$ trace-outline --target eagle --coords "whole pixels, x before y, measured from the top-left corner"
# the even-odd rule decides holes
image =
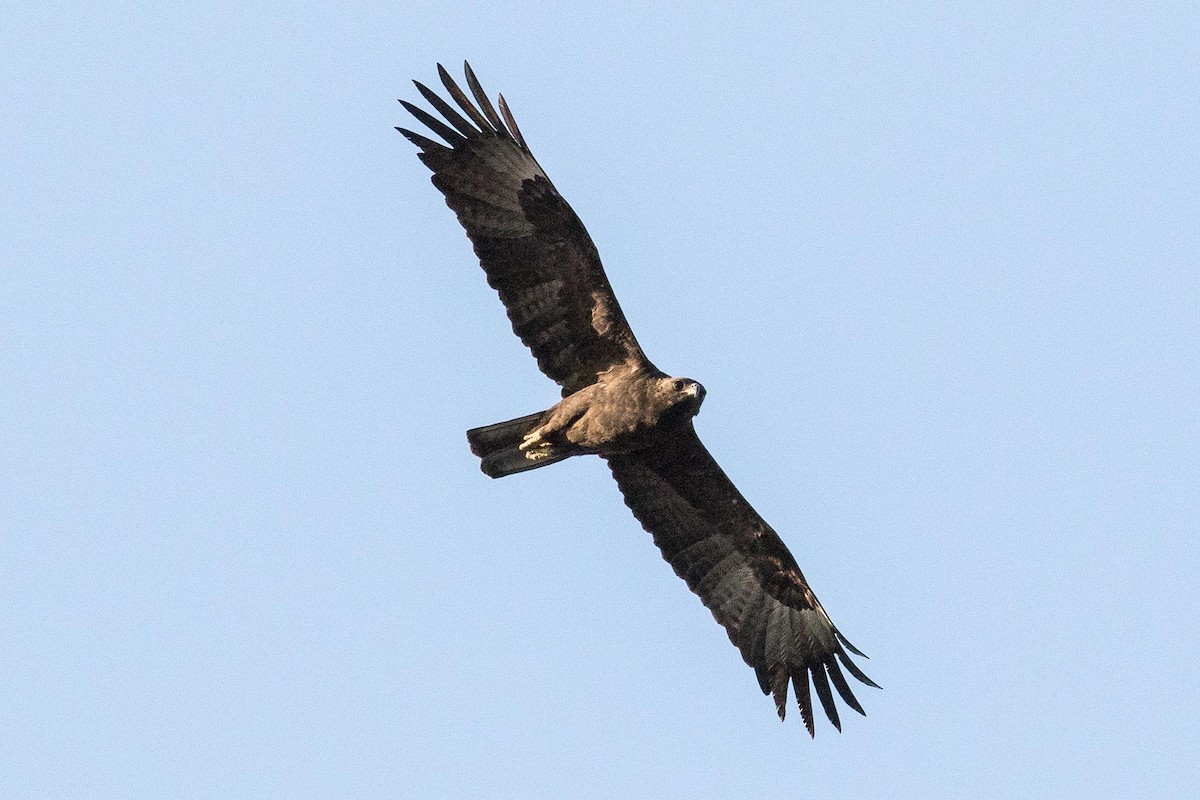
[[[463,66],[473,101],[439,63],[439,78],[456,107],[417,80],[416,89],[442,118],[401,99],[402,106],[442,141],[397,127],[419,150],[418,156],[466,232],[490,284],[498,292],[515,333],[531,351],[542,372],[561,387],[562,400],[547,410],[467,431],[468,442],[486,475],[497,478],[543,467],[574,456],[591,454],[604,458],[628,506],[674,570],[707,607],[756,674],[763,694],[772,696],[780,719],[785,718],[790,684],[807,731],[814,736],[812,688],[832,725],[842,730],[833,691],[853,710],[864,713],[842,670],[869,686],[876,686],[849,657],[863,656],[834,625],[782,540],[744,498],[697,437],[693,422],[706,394],[697,381],[665,374],[646,357],[622,311],[587,230],[532,154],[502,94],[495,108],[468,63]]]

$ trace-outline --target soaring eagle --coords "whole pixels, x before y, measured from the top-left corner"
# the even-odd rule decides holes
[[[841,730],[831,686],[852,709],[864,714],[842,671],[869,685],[876,686],[851,660],[847,651],[863,656],[835,627],[782,540],[746,501],[699,440],[692,424],[706,393],[697,381],[669,376],[648,361],[623,315],[587,230],[533,156],[501,94],[498,114],[468,64],[464,73],[475,104],[440,64],[437,72],[458,109],[418,81],[415,87],[443,119],[401,99],[403,106],[443,141],[436,141],[404,128],[396,128],[421,150],[417,157],[433,172],[432,181],[464,227],[492,287],[497,290],[516,334],[532,352],[542,372],[561,386],[563,399],[546,411],[467,431],[468,442],[484,473],[494,478],[539,468],[575,455],[596,454],[606,460],[627,504],[677,573],[702,600],[756,673],[762,692],[773,696],[780,719],[785,717],[790,682],[808,732],[815,733],[809,681],[831,723]]]

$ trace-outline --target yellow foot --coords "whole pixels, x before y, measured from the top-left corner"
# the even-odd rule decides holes
[[[551,457],[551,447],[547,444],[542,444],[536,449],[529,449],[524,452],[525,458],[528,460],[535,461]]]
[[[544,440],[541,430],[535,430],[524,436],[523,440],[519,446],[519,450],[524,453],[526,460],[535,461],[551,457],[552,451],[552,446],[550,442]]]

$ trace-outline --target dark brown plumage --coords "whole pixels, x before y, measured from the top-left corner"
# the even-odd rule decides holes
[[[439,142],[402,128],[397,129],[420,148],[419,159],[433,171],[432,180],[467,232],[492,287],[498,291],[516,333],[531,350],[543,372],[562,387],[563,400],[546,411],[468,431],[468,440],[486,475],[498,477],[544,466],[574,455],[595,454],[605,458],[628,505],[674,569],[709,608],[758,677],[762,691],[774,697],[779,717],[784,718],[790,683],[808,731],[814,733],[810,681],[829,720],[841,729],[833,690],[854,710],[863,713],[841,669],[866,684],[875,686],[850,659],[847,651],[861,655],[834,626],[781,539],[744,499],[697,438],[692,422],[704,398],[704,388],[692,380],[671,377],[656,368],[643,354],[608,283],[597,252],[585,228],[535,160],[501,95],[498,114],[467,64],[466,78],[474,103],[439,64],[441,81],[459,110],[420,83],[415,86],[443,119],[401,100],[405,108],[445,142]]]

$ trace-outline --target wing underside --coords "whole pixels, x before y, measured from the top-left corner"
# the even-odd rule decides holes
[[[785,716],[790,684],[807,730],[814,733],[812,690],[832,724],[840,730],[840,720],[833,691],[853,710],[864,713],[842,670],[867,685],[876,686],[850,658],[850,653],[862,655],[834,626],[781,539],[749,505],[699,441],[690,422],[656,446],[606,459],[627,503],[676,572],[708,607],[746,661],[755,670],[762,692],[773,696],[780,718]]]
[[[442,142],[402,128],[397,129],[420,148],[419,159],[433,171],[432,181],[464,227],[492,287],[497,290],[516,333],[531,350],[543,372],[563,387],[564,395],[595,382],[597,374],[618,364],[649,365],[626,321],[602,267],[596,248],[579,218],[554,187],[530,151],[502,95],[498,113],[468,65],[465,73],[474,103],[443,68],[438,66],[441,81],[457,108],[417,81],[416,87],[441,118],[405,101],[400,102]]]

